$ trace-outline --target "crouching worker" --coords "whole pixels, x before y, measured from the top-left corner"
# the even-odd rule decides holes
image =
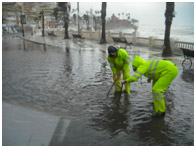
[[[113,73],[113,79],[115,83],[115,91],[121,91],[121,75],[123,71],[123,79],[128,79],[126,78],[130,77],[130,72],[129,67],[130,59],[128,55],[128,54],[125,49],[120,48],[113,46],[109,46],[108,49],[108,55],[107,59],[110,64],[111,69]],[[130,93],[130,84],[128,83],[126,84],[125,85],[125,90],[129,95]]]
[[[134,75],[126,79],[121,81],[121,83],[126,83],[124,84],[135,82],[143,75],[146,77],[148,77],[148,80],[147,80],[150,84],[151,80],[153,80],[152,93],[154,107],[155,115],[153,116],[158,117],[164,117],[165,115],[166,108],[165,105],[164,94],[165,90],[169,87],[170,83],[174,80],[178,73],[178,69],[176,65],[175,66],[172,62],[165,60],[153,60],[147,61],[137,56],[135,56],[132,65],[134,72],[135,72]]]

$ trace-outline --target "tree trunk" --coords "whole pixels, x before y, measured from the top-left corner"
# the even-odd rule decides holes
[[[66,20],[64,26],[65,30],[65,34],[64,39],[69,39],[68,26],[68,22]]]
[[[44,17],[44,11],[42,9],[42,35],[44,38],[45,34],[45,27],[44,20],[45,22]]]
[[[69,28],[69,13],[71,9],[71,6],[69,2],[58,2],[58,4],[59,10],[63,12],[64,16],[64,26],[65,30],[64,39],[69,39],[68,26]]]
[[[65,11],[64,22],[65,34],[64,39],[69,39],[68,26],[69,28],[69,14],[67,9],[69,8],[65,7],[66,8]]]
[[[105,22],[106,13],[106,9],[107,3],[106,2],[102,2],[102,12],[101,16],[102,20],[102,34],[100,42],[100,44],[105,44],[106,43],[106,39],[105,28],[105,24],[106,20]]]
[[[170,44],[170,32],[173,16],[174,18],[174,2],[167,2],[166,5],[166,10],[165,15],[166,19],[165,24],[165,31],[164,44],[164,48],[162,54],[163,57],[170,56],[172,56],[172,52]]]

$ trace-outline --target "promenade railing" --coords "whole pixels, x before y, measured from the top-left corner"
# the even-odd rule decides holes
[[[136,32],[132,33],[126,33],[118,32],[120,33],[114,32],[106,31],[106,39],[108,43],[113,43],[112,37],[124,37],[126,38],[128,42],[132,42],[133,44],[134,45],[147,46],[149,47],[162,49],[164,46],[164,40],[162,39],[158,39],[154,37],[141,37],[136,34]],[[170,41],[171,46],[172,50],[180,50],[180,48],[184,48],[192,50],[194,50],[194,43],[191,42],[177,41],[171,38]],[[101,37],[101,31],[95,31],[97,32],[89,31],[81,31],[80,34],[81,36],[85,37],[85,39],[91,40],[95,40],[100,41]],[[57,36],[62,36],[63,38],[63,31],[59,30],[56,31]],[[72,31],[74,30],[70,31],[69,30],[70,38],[72,38],[72,34],[74,34],[78,32],[76,31]]]

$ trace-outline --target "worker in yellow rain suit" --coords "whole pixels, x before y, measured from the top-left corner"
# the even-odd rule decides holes
[[[155,115],[153,116],[158,117],[164,117],[165,115],[166,107],[165,109],[164,91],[169,87],[170,83],[174,80],[178,73],[178,69],[176,65],[175,66],[172,62],[165,60],[153,60],[147,61],[143,59],[138,56],[135,56],[132,65],[134,71],[135,71],[134,75],[126,79],[121,81],[121,83],[129,83],[138,81],[139,78],[143,75],[147,77],[148,77],[148,82],[152,82],[150,81],[153,80],[152,92]]]
[[[121,78],[121,74],[123,71],[123,79],[126,79],[131,76],[130,75],[129,67],[130,59],[128,55],[128,54],[125,49],[119,48],[115,46],[109,46],[108,49],[108,55],[107,59],[110,64],[111,69],[113,73],[113,79],[115,83],[115,91],[121,91],[121,82],[120,84]],[[129,95],[130,93],[130,84],[125,84],[125,90]]]

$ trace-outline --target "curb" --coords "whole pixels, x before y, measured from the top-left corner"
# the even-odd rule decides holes
[[[58,46],[57,46],[45,43],[41,42],[34,41],[26,38],[25,37],[17,36],[18,37],[24,40],[38,44],[47,45],[47,46],[60,47]]]

